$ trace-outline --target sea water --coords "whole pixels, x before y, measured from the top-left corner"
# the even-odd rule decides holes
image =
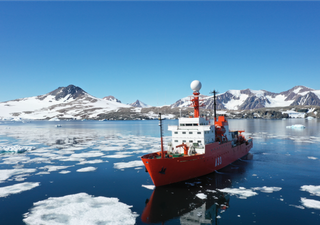
[[[320,224],[320,121],[299,119],[275,120],[258,120],[229,120],[229,127],[233,130],[245,130],[245,135],[253,138],[252,160],[238,160],[227,167],[206,176],[167,186],[155,188],[140,159],[143,154],[159,151],[160,145],[158,121],[66,121],[50,122],[46,121],[14,122],[0,122],[0,224],[144,224],[148,223],[159,224],[294,224]],[[165,120],[163,128],[165,145],[170,139],[170,134],[167,130],[167,125],[176,125],[178,120]],[[306,129],[289,129],[285,128],[297,124],[303,125]]]

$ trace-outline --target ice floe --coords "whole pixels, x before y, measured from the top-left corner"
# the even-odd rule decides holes
[[[21,192],[30,190],[38,186],[39,186],[40,183],[38,182],[23,182],[25,183],[20,183],[8,186],[2,187],[0,187],[0,197],[6,197],[12,194],[14,194],[21,193]]]
[[[279,187],[268,187],[265,186],[261,187],[255,187],[251,189],[255,191],[260,191],[266,193],[272,193],[276,191],[279,191],[283,188]]]
[[[313,195],[320,196],[320,184],[319,186],[311,185],[303,185],[302,187],[301,185],[301,190],[304,191],[306,191]]]
[[[305,126],[301,124],[294,124],[296,125],[286,126],[286,128],[293,129],[305,129]]]
[[[206,199],[207,197],[208,196],[203,193],[199,193],[195,195],[197,196],[197,197],[201,199]]]
[[[314,160],[319,159],[317,157],[309,156],[308,155],[308,159],[310,159]]]
[[[0,147],[0,154],[3,153],[22,153],[28,151],[30,151],[36,149],[34,146],[28,146],[12,145],[3,145],[1,146]]]
[[[38,168],[40,169],[47,170],[49,172],[51,172],[65,169],[69,167],[72,167],[70,166],[57,166],[47,165],[43,167]]]
[[[76,164],[78,165],[89,164],[94,164],[101,163],[104,161],[100,159],[96,159],[96,160],[82,161]]]
[[[155,187],[154,185],[142,185],[142,187],[152,190],[156,188]]]
[[[12,176],[17,175],[28,174],[32,173],[36,171],[36,169],[30,169],[24,168],[22,169],[8,169],[0,170],[0,183],[4,182],[6,180]]]
[[[301,201],[302,205],[309,208],[320,209],[320,201],[314,200],[313,199],[301,198]]]
[[[258,195],[258,193],[251,190],[252,189],[238,188],[226,188],[222,189],[218,189],[219,191],[227,193],[231,195],[236,195],[238,198],[243,199],[257,195]]]
[[[118,169],[122,169],[136,167],[143,166],[143,162],[140,160],[135,160],[137,161],[124,162],[114,163],[114,168]]]
[[[133,207],[120,202],[117,198],[99,197],[95,197],[91,196],[86,193],[79,193],[77,194],[69,195],[61,197],[52,197],[45,200],[34,203],[34,207],[30,209],[30,212],[24,214],[24,218],[23,221],[27,224],[45,224],[49,225],[58,224],[75,225],[84,224],[88,225],[105,224],[121,225],[125,224],[128,225],[135,224],[138,215],[129,208]]]
[[[89,172],[94,171],[98,168],[94,167],[86,167],[76,170],[78,172]]]

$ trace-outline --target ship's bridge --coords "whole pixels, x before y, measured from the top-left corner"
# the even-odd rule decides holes
[[[177,145],[181,145],[183,143],[187,144],[189,146],[193,145],[194,146],[203,147],[207,144],[209,143],[213,143],[215,140],[215,127],[214,125],[210,125],[209,121],[204,118],[200,117],[198,118],[179,118],[179,125],[177,126],[168,126],[168,130],[172,131],[172,148],[176,148]]]

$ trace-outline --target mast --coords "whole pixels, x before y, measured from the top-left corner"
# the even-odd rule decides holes
[[[217,121],[216,110],[216,94],[218,93],[220,92],[218,92],[214,90],[211,92],[209,93],[214,95],[214,121],[216,122]]]
[[[160,130],[161,144],[161,157],[163,160],[164,156],[163,141],[163,135],[162,124],[161,113],[159,113],[159,119],[158,117],[159,121]]]

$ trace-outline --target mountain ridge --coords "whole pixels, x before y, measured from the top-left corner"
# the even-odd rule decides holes
[[[4,102],[0,102],[0,118],[8,118],[12,117],[16,118],[35,119],[49,119],[53,118],[68,119],[94,119],[109,118],[104,115],[111,114],[116,118],[121,111],[130,116],[127,119],[139,117],[144,113],[143,118],[147,118],[156,114],[162,107],[153,107],[138,100],[130,104],[124,104],[113,96],[110,95],[103,98],[98,98],[89,94],[81,88],[74,85],[69,85],[66,87],[60,87],[46,94],[18,99]],[[230,111],[235,110],[252,110],[265,108],[269,108],[310,105],[320,106],[320,90],[316,90],[300,85],[298,85],[286,91],[275,93],[264,90],[254,90],[250,89],[238,90],[229,90],[223,93],[217,95],[217,109]],[[191,103],[190,96],[179,99],[169,106],[175,112],[180,108],[190,108]],[[201,94],[200,98],[204,104],[204,108],[208,110],[213,109],[213,97]]]

